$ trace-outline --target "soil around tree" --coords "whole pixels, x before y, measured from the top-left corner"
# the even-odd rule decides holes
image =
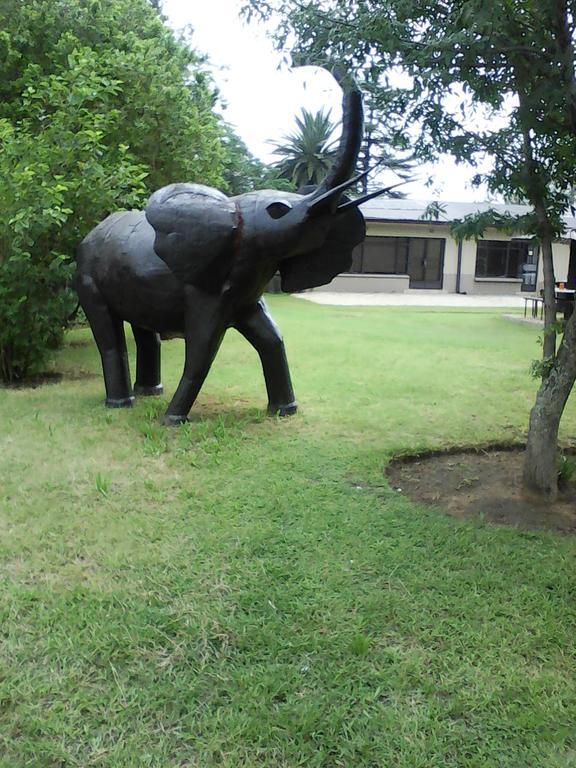
[[[528,529],[545,529],[565,533],[576,534],[576,488],[571,484],[561,488],[558,501],[553,504],[546,504],[524,493],[521,486],[524,446],[454,449],[446,452],[395,458],[385,471],[392,488],[405,494],[414,501],[434,506],[450,516],[463,519],[480,519],[494,523]]]

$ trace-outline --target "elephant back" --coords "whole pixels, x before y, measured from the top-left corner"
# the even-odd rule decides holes
[[[154,250],[180,281],[208,291],[219,291],[232,266],[236,220],[236,209],[234,203],[218,190],[203,185],[188,183],[179,183],[167,186],[155,192],[150,198],[145,209],[146,218],[155,231]]]

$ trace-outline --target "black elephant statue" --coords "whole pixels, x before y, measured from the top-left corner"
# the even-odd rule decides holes
[[[144,211],[124,211],[111,214],[85,237],[78,250],[77,286],[80,301],[89,322],[101,356],[108,407],[131,407],[135,395],[153,395],[162,393],[160,370],[160,338],[179,336],[185,338],[185,362],[183,375],[162,421],[169,425],[185,421],[206,377],[227,329],[234,326],[254,347],[260,356],[268,395],[268,413],[286,415],[294,413],[297,407],[281,334],[269,314],[261,295],[268,282],[279,270],[282,290],[290,293],[326,283],[351,266],[352,249],[365,238],[365,222],[358,206],[363,200],[347,200],[342,193],[360,178],[352,179],[362,139],[363,110],[360,91],[351,76],[333,72],[343,91],[343,127],[337,157],[326,179],[313,191],[302,194],[270,190],[256,191],[229,198],[216,189],[193,183],[175,183],[153,193]],[[131,386],[123,323],[131,323],[137,349],[135,385]]]

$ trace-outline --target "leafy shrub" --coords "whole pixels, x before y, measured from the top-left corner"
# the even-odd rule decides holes
[[[75,305],[73,289],[73,254],[82,234],[100,218],[119,205],[134,206],[144,197],[145,168],[136,164],[125,146],[109,148],[104,142],[107,132],[114,129],[119,114],[109,105],[118,88],[117,83],[98,74],[98,62],[91,50],[75,51],[69,60],[69,68],[61,75],[40,76],[36,67],[30,66],[25,78],[24,102],[25,118],[16,125],[5,119],[0,121],[0,205],[2,212],[0,223],[0,378],[6,382],[14,382],[35,374],[43,369],[52,350],[59,345],[67,319]]]
[[[576,457],[562,453],[559,458],[558,463],[558,483],[561,488],[566,488],[573,481],[576,470]]]
[[[76,247],[89,230],[111,211],[140,206],[151,189],[176,180],[196,180],[215,185],[221,184],[224,152],[220,139],[224,130],[213,110],[216,94],[199,57],[164,25],[148,0],[26,0],[5,0],[0,11],[0,202],[0,380],[13,383],[41,371],[62,337],[63,330],[76,302],[73,289],[73,264]]]
[[[0,266],[0,378],[5,382],[14,382],[41,372],[51,351],[57,348],[61,342],[67,316],[72,307],[73,299],[71,292],[63,289],[72,266],[60,257],[55,257],[49,265],[35,264],[29,253],[16,253]]]

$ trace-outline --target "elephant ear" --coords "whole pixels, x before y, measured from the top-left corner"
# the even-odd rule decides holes
[[[282,261],[279,267],[282,291],[290,293],[327,284],[337,275],[350,269],[352,262],[352,250],[365,239],[366,230],[363,214],[356,208],[351,208],[339,214],[335,214],[330,229],[322,247],[314,251]]]
[[[218,190],[198,184],[180,183],[164,187],[151,196],[145,209],[146,218],[155,231],[154,251],[182,282],[210,292],[219,292],[231,269],[236,229],[236,211],[234,203]]]

